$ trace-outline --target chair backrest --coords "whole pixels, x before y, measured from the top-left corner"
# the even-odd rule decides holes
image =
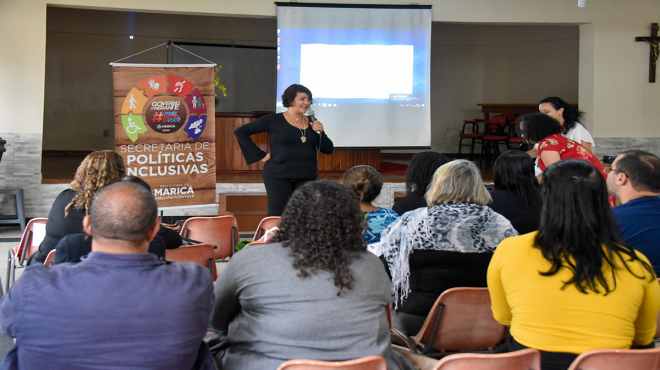
[[[275,227],[279,226],[281,220],[281,216],[269,216],[262,219],[259,223],[252,239],[252,241],[257,241],[262,238],[266,231]]]
[[[338,362],[332,362],[309,360],[291,360],[284,363],[278,367],[278,370],[324,370],[328,369],[337,370],[387,370],[386,361],[380,356],[369,356],[354,360]]]
[[[472,351],[492,348],[505,339],[505,327],[493,319],[491,308],[490,298],[487,288],[452,288],[443,292],[438,298],[431,309],[415,339],[429,350],[442,352],[457,351]]]
[[[532,349],[525,349],[513,352],[500,354],[457,354],[448,356],[441,359],[433,370],[541,370],[540,359],[540,351]]]
[[[49,267],[53,265],[54,264],[56,251],[57,250],[53,249],[47,255],[43,263],[44,266]]]
[[[236,245],[238,241],[238,234],[237,221],[234,215],[222,215],[211,217],[192,217],[187,219],[181,227],[181,236],[203,243],[212,245],[216,247],[214,253],[216,259],[224,259],[232,256]]]
[[[656,327],[656,331],[655,338],[660,338],[660,312],[659,310],[657,317]],[[657,278],[657,282],[660,284],[660,277],[658,280]]]
[[[22,234],[20,242],[14,249],[14,254],[19,260],[21,264],[37,251],[46,234],[46,226],[48,219],[46,218],[32,218],[27,224]]]
[[[195,244],[197,245],[184,246],[174,249],[166,249],[165,259],[168,261],[177,262],[191,262],[196,263],[203,267],[208,268],[214,281],[217,279],[217,270],[215,262],[214,247],[208,244]]]
[[[629,370],[660,370],[660,348],[652,348],[654,349],[636,350],[600,350],[587,352],[582,354],[575,359],[568,370],[618,370],[622,369]]]

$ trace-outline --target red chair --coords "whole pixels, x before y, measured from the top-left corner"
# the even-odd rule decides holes
[[[50,251],[46,257],[43,263],[44,266],[49,267],[53,265],[55,260],[56,250],[54,249]]]
[[[48,219],[46,218],[34,218],[29,221],[24,230],[21,237],[20,243],[16,246],[9,250],[8,254],[5,291],[8,291],[11,286],[15,281],[15,269],[24,267],[28,259],[38,250],[39,246],[46,234],[46,226]]]
[[[291,360],[286,362],[279,366],[277,370],[347,370],[387,370],[386,361],[380,356],[369,356],[354,360],[338,362],[331,362],[311,360]]]
[[[500,145],[507,145],[509,138],[508,128],[509,126],[509,118],[505,115],[497,115],[490,118],[485,124],[485,129],[481,140],[482,144],[481,149],[481,156],[480,158],[482,167],[484,163],[490,163],[500,154]]]
[[[587,352],[582,354],[575,359],[568,370],[660,370],[660,348],[652,348],[654,349],[636,350],[599,350]]]
[[[207,244],[198,244],[196,245],[184,246],[174,249],[167,249],[166,251],[165,260],[173,262],[192,262],[209,269],[214,282],[217,278],[217,268],[215,262],[214,246]]]
[[[533,349],[526,349],[513,352],[501,354],[456,354],[445,357],[440,360],[434,370],[541,370],[540,361],[540,352]]]
[[[223,216],[205,217],[192,217],[187,219],[182,226],[180,233],[182,237],[202,243],[209,244],[215,246],[214,252],[216,259],[228,259],[233,255],[235,247],[239,239],[237,221],[234,215],[221,215]]]
[[[395,329],[392,330],[394,338],[398,343],[405,343],[409,350],[433,357],[442,357],[449,353],[456,352],[481,351],[492,351],[505,340],[506,328],[493,319],[490,298],[487,288],[461,288],[446,289],[437,299],[426,318],[421,329],[415,337],[407,337]]]
[[[259,223],[252,239],[253,242],[257,241],[262,238],[266,231],[275,227],[279,226],[281,220],[281,216],[269,216],[262,219]]]
[[[471,160],[474,157],[475,145],[480,144],[482,139],[483,135],[480,135],[479,124],[484,122],[483,119],[474,119],[470,120],[464,120],[464,122],[459,136],[458,153],[461,154],[463,147],[469,145],[470,149],[470,156]],[[464,144],[463,141],[468,140],[470,144]]]

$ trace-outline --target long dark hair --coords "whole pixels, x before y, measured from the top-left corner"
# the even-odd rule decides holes
[[[638,257],[633,249],[626,246],[621,242],[609,204],[606,184],[598,171],[587,162],[579,160],[567,160],[554,163],[543,173],[542,190],[543,205],[539,229],[535,243],[545,257],[552,265],[547,271],[539,272],[544,276],[552,276],[564,267],[570,269],[573,275],[569,280],[563,282],[563,288],[573,284],[582,293],[594,292],[600,295],[602,286],[605,295],[616,289],[616,259],[635,277],[644,279],[648,276],[634,274],[629,265],[634,262],[640,263],[647,272],[650,281],[655,278],[653,268]],[[613,286],[609,285],[605,274],[607,270],[611,272]],[[603,269],[605,264],[610,268]]]
[[[547,97],[541,100],[539,104],[547,103],[553,106],[555,110],[563,109],[562,116],[564,120],[564,124],[562,128],[562,133],[565,134],[576,125],[582,114],[573,106],[569,104],[559,97],[555,96]]]
[[[406,189],[407,193],[411,193],[421,197],[423,197],[434,174],[437,169],[444,164],[449,162],[450,158],[437,152],[429,151],[425,151],[414,155],[408,167],[406,175]]]
[[[534,172],[534,161],[527,153],[517,150],[509,150],[502,153],[496,160],[494,164],[494,188],[498,190],[504,190],[512,192],[521,198],[527,204],[531,207],[538,207],[541,203],[541,199],[539,185]]]
[[[559,122],[553,118],[543,113],[530,113],[524,115],[519,118],[519,124],[520,132],[524,139],[529,140],[536,143],[551,135],[561,133],[561,126]]]
[[[298,272],[299,277],[306,278],[321,270],[334,273],[334,283],[338,290],[338,295],[344,290],[352,290],[353,278],[350,268],[350,262],[356,256],[355,251],[366,251],[366,246],[362,238],[363,218],[356,195],[347,187],[334,182],[324,181],[313,181],[305,184],[296,190],[290,198],[282,215],[279,231],[273,240],[282,242],[283,246],[290,249],[290,254],[293,258],[293,266]]]

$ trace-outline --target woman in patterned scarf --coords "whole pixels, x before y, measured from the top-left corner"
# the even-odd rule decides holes
[[[486,271],[492,252],[502,240],[517,233],[508,220],[487,206],[491,198],[483,183],[479,170],[472,162],[465,160],[455,160],[438,167],[425,196],[428,206],[406,213],[383,232],[380,242],[369,246],[371,252],[383,258],[392,280],[395,309],[395,325],[406,334],[412,335],[420,328],[433,303],[444,290],[458,286],[486,286]]]

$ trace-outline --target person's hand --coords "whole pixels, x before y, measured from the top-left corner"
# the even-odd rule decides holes
[[[260,162],[264,163],[271,159],[271,155],[272,154],[268,153],[260,160]]]
[[[315,132],[319,133],[324,131],[324,127],[322,123],[318,120],[312,123],[312,128]]]

